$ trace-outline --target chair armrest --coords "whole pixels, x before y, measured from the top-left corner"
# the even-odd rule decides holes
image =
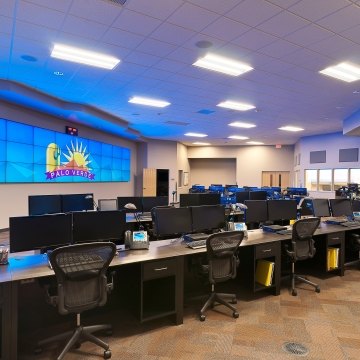
[[[111,271],[110,273],[109,271],[110,282],[107,283],[107,292],[110,293],[113,291],[114,287],[114,278],[116,275],[116,271]]]

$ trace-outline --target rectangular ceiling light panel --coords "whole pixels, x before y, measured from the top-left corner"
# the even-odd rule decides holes
[[[217,105],[217,106],[234,110],[245,111],[250,110],[255,108],[256,107],[250,104],[243,103],[231,101],[225,101],[218,104]]]
[[[360,68],[354,65],[347,63],[344,62],[339,64],[335,66],[329,67],[325,69],[320,71],[320,73],[349,83],[360,79]]]
[[[127,102],[137,104],[150,106],[163,108],[164,107],[165,107],[171,104],[170,103],[162,100],[155,99],[142,97],[134,96]]]

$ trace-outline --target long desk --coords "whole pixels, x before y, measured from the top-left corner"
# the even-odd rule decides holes
[[[115,268],[120,267],[135,266],[138,272],[138,283],[141,288],[140,311],[140,321],[146,321],[163,316],[174,315],[176,324],[181,324],[183,320],[184,274],[184,265],[186,257],[204,253],[206,249],[193,250],[175,240],[161,240],[151,242],[149,250],[133,250],[121,252],[113,259],[110,266]],[[46,255],[35,254],[29,255],[11,254],[8,265],[0,267],[1,336],[1,359],[17,359],[18,315],[18,291],[21,283],[33,279],[55,275],[48,265]],[[265,233],[260,230],[252,230],[248,232],[248,238],[242,241],[239,252],[241,260],[249,273],[247,277],[254,292],[265,288],[255,283],[254,277],[256,261],[263,258],[271,258],[275,263],[274,281],[271,288],[276,296],[280,293],[281,268],[281,243],[291,239],[291,235],[281,235],[274,233]],[[344,267],[346,234],[350,232],[360,232],[360,226],[356,228],[347,228],[337,225],[328,225],[322,224],[315,234],[314,238],[325,251],[325,259],[322,259],[326,272],[326,251],[329,246],[339,247],[340,253],[338,275],[344,275]],[[168,286],[170,280],[172,290],[164,309],[153,309],[147,305],[152,298],[154,286]]]

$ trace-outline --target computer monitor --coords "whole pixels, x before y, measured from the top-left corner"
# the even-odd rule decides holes
[[[264,191],[250,191],[249,194],[249,200],[266,200],[267,198],[267,193],[264,189]]]
[[[126,229],[126,212],[122,210],[116,210],[112,211],[86,212],[73,212],[73,242],[77,243],[99,241],[110,241],[119,243],[123,243],[124,237],[124,233]]]
[[[245,222],[248,223],[259,223],[264,222],[268,220],[267,208],[267,204],[266,200],[245,200],[244,204],[248,207],[245,210]]]
[[[191,233],[192,229],[191,211],[189,207],[182,207],[176,208],[172,207],[164,208],[159,207],[154,209],[153,215],[155,235],[159,237],[173,235],[175,236],[184,234]]]
[[[126,196],[122,197],[117,197],[117,206],[118,210],[123,210],[126,204],[127,204],[131,203],[135,205],[136,209],[136,210],[129,209],[125,209],[126,212],[142,212],[142,197]]]
[[[94,195],[91,193],[86,193],[82,194],[67,194],[61,195],[62,207],[62,212],[67,213],[65,212],[82,211],[94,210]]]
[[[350,199],[344,198],[340,199],[331,199],[329,200],[330,204],[330,208],[331,210],[332,216],[336,217],[341,216],[353,216],[353,212]]]
[[[312,205],[313,215],[317,217],[329,217],[330,215],[330,211],[328,199],[312,199]]]
[[[192,223],[192,232],[206,232],[211,231],[216,229],[220,229],[225,227],[225,208],[220,205],[205,205],[201,206],[195,206],[191,207]]]
[[[297,217],[297,202],[294,200],[269,200],[267,201],[268,209],[268,220],[272,221],[281,220],[289,220],[296,219]]]
[[[199,194],[199,203],[196,205],[217,205],[221,203],[221,197],[220,193],[207,193],[203,194]]]
[[[180,207],[194,206],[199,205],[199,193],[193,193],[189,194],[180,194]]]
[[[352,203],[352,208],[353,212],[360,212],[360,200],[353,200]]]
[[[10,243],[10,253],[25,251],[42,250],[42,251],[59,246],[67,245],[72,243],[72,214],[56,214],[52,215],[27,216],[19,217],[9,217]]]
[[[150,196],[148,197],[143,197],[142,200],[142,206],[143,212],[147,212],[151,211],[151,209],[157,206],[165,206],[169,204],[169,201],[168,196]]]
[[[303,200],[301,203],[301,208],[300,212],[301,216],[314,216],[313,203],[313,199],[309,198],[303,198]]]
[[[246,201],[244,200],[249,200],[249,191],[242,191],[240,192],[236,192],[236,202],[239,203],[243,203]]]
[[[28,213],[31,217],[31,215],[38,215],[49,214],[60,213],[62,212],[61,201],[61,195],[29,195],[28,198]]]

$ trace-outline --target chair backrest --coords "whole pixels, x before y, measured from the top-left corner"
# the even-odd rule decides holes
[[[100,211],[117,210],[117,199],[99,199],[98,202],[98,207]]]
[[[244,231],[229,231],[227,232],[222,232],[213,234],[208,237],[206,243],[209,268],[209,280],[211,284],[226,281],[236,277],[238,264],[237,251],[244,237]]]
[[[314,233],[319,225],[320,219],[316,217],[307,218],[301,219],[297,221],[293,224],[292,241],[292,250],[291,250],[294,260],[304,260],[308,258],[312,258],[315,254],[316,251],[312,237]]]
[[[77,313],[103,305],[107,302],[107,281],[106,272],[108,267],[116,252],[116,247],[114,243],[108,242],[93,242],[66,246],[57,248],[51,253],[49,259],[57,279],[57,299],[58,311],[62,314]]]

